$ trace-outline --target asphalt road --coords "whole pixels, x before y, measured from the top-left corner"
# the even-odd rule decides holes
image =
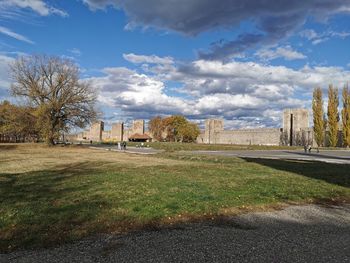
[[[350,262],[350,205],[327,207],[310,205],[289,207],[281,211],[260,213],[253,213],[231,218],[227,218],[217,222],[208,222],[179,226],[172,229],[159,229],[130,233],[126,235],[104,235],[49,249],[17,252],[5,255],[0,255],[0,262],[71,262],[193,262],[329,262]]]
[[[200,154],[212,155],[227,156],[231,156],[247,158],[254,158],[277,159],[284,159],[301,160],[318,161],[330,163],[346,164],[350,164],[350,150],[341,150],[323,151],[323,150],[318,153],[314,151],[310,153],[306,153],[300,150],[251,150],[235,150],[231,151],[192,151],[193,153]]]

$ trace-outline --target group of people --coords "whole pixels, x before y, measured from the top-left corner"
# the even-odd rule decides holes
[[[306,152],[311,153],[312,147],[311,145],[305,145],[304,148],[305,153],[308,153]],[[319,148],[317,146],[316,150],[318,154],[319,152]]]
[[[118,142],[118,150],[126,150],[126,145],[127,145],[125,141],[121,142]]]

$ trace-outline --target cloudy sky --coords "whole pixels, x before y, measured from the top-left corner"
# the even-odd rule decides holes
[[[71,58],[81,67],[81,78],[90,80],[94,88],[99,91],[99,106],[107,123],[135,118],[148,119],[157,115],[182,114],[201,124],[205,118],[224,118],[226,128],[281,127],[281,113],[284,108],[310,107],[312,89],[318,85],[325,89],[331,83],[341,88],[350,78],[350,0],[344,0],[219,0],[80,0],[60,1],[28,0],[0,0],[0,100],[10,98],[7,90],[10,84],[7,65],[20,55],[43,53]]]

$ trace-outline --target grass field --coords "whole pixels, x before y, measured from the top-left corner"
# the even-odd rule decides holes
[[[291,147],[289,146],[278,146],[256,145],[244,145],[222,144],[201,144],[193,143],[165,142],[167,143],[161,142],[144,143],[155,149],[159,149],[171,152],[175,151],[179,151],[212,150],[288,150],[301,149],[304,147],[296,146]],[[128,142],[128,146],[133,146],[138,145],[141,143],[132,142]],[[106,142],[103,144],[117,144],[112,142]]]
[[[343,201],[350,201],[350,165],[340,165],[312,162],[273,160],[260,160],[223,157],[194,156],[186,153],[168,152],[155,156],[143,156],[89,149],[80,146],[46,148],[44,145],[0,145],[0,251],[4,252],[26,247],[41,247],[78,239],[86,236],[104,232],[120,232],[154,226],[204,218],[211,219],[221,215],[231,215],[248,211],[266,209],[288,203]]]

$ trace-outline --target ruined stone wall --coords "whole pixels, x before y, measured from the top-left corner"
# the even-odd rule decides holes
[[[128,141],[130,136],[134,134],[133,129],[124,129],[124,133],[123,138],[124,141]]]
[[[135,120],[133,121],[132,130],[133,134],[137,134],[136,133],[140,134],[144,134],[145,130],[145,124],[144,120]]]
[[[289,131],[291,127],[291,123],[293,123],[293,130],[298,131],[303,130],[309,128],[309,113],[307,109],[285,109],[283,113],[283,130],[285,131]],[[293,122],[291,122],[291,118],[293,115]]]
[[[205,131],[203,130],[201,130],[199,135],[196,140],[197,143],[201,144],[205,143]]]
[[[100,122],[93,123],[90,129],[90,130],[88,138],[89,137],[88,139],[94,141],[101,141],[102,139],[102,133],[104,129],[104,124],[101,120]]]
[[[283,136],[284,140],[283,144],[288,145],[300,145],[300,137],[304,137],[303,131],[308,131],[309,127],[309,113],[307,109],[286,109],[283,113]],[[285,142],[286,141],[289,143],[285,144]]]
[[[223,120],[219,119],[209,119],[205,121],[205,130],[203,139],[203,143],[212,144],[220,143],[217,141],[218,139],[217,133],[224,131],[224,124]]]
[[[107,140],[111,140],[112,139],[111,136],[111,131],[102,131],[102,139],[103,141]]]
[[[112,124],[111,134],[111,138],[117,141],[122,141],[124,140],[123,136],[124,138],[124,123],[114,123],[116,124]]]
[[[301,146],[308,145],[315,146],[316,144],[315,140],[314,139],[314,133],[312,128],[304,128],[304,129],[296,131],[293,132],[292,137],[293,135],[292,146]],[[290,142],[291,142],[289,132],[283,130],[281,138],[281,145],[289,146],[291,145]]]
[[[314,139],[313,132],[309,127],[309,113],[307,109],[286,109],[283,113],[283,129],[275,128],[250,129],[234,130],[224,130],[224,125],[223,120],[213,119],[206,120],[205,125],[205,131],[200,134],[197,139],[197,143],[216,144],[226,144],[257,145],[298,145],[313,144]]]
[[[249,145],[281,145],[281,129],[273,128],[262,128],[260,129],[252,129],[232,130],[228,130],[222,131],[215,133],[215,143],[220,144],[226,144]]]

